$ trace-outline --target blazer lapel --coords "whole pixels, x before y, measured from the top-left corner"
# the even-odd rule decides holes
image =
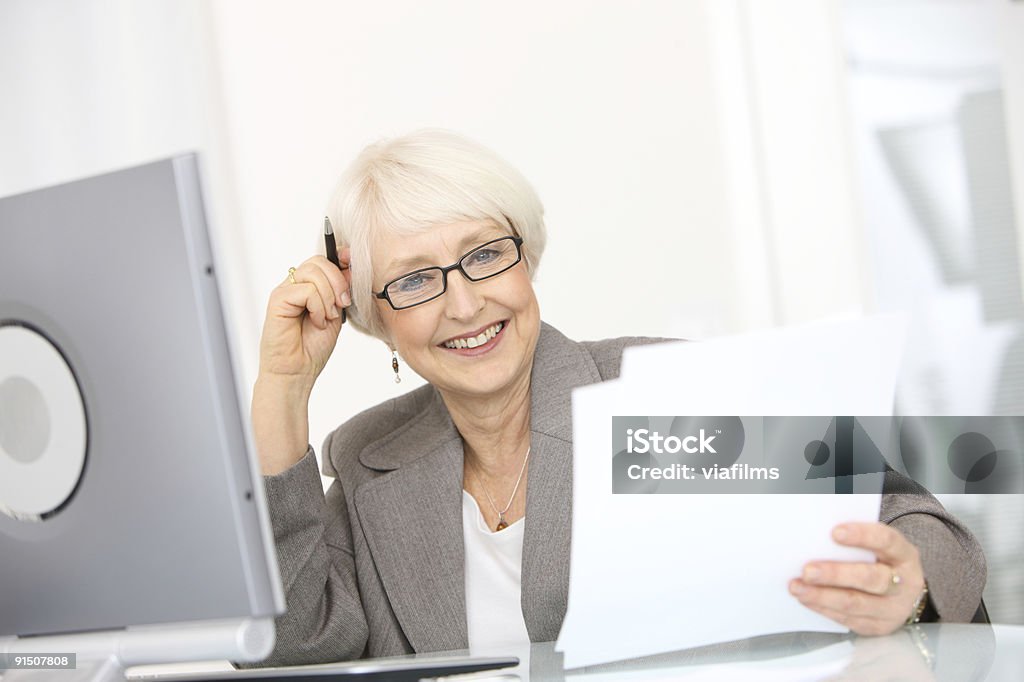
[[[566,610],[569,579],[573,475],[571,393],[574,388],[600,381],[598,368],[585,348],[544,323],[535,354],[531,392],[531,458],[527,487],[527,507],[524,532],[521,605],[528,632],[532,641],[549,641],[557,638]]]
[[[355,510],[388,598],[406,637],[416,652],[468,648],[464,578],[464,551],[462,525],[462,442],[438,396],[411,427],[389,440],[386,458],[383,451],[362,453],[360,461],[379,469],[395,469],[359,486],[355,493]]]

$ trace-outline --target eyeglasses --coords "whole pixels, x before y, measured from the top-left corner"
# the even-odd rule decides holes
[[[461,257],[458,262],[446,267],[435,267],[425,268],[408,273],[386,284],[381,292],[373,292],[376,298],[387,300],[393,309],[400,310],[422,304],[439,297],[447,291],[447,275],[454,270],[459,270],[468,281],[477,282],[500,274],[508,270],[520,262],[523,239],[519,237],[508,236],[486,242]]]

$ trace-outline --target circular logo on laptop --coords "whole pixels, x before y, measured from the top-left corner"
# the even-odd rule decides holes
[[[69,500],[83,474],[87,445],[87,424],[84,405],[75,376],[61,353],[45,336],[31,328],[18,323],[0,325],[0,512],[18,520],[41,521],[56,512]]]

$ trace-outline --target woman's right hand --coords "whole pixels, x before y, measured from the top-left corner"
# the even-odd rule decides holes
[[[342,324],[341,311],[350,305],[350,249],[339,250],[339,262],[347,269],[341,270],[322,256],[313,256],[295,269],[293,283],[290,276],[271,292],[261,339],[259,375],[253,390],[252,421],[256,447],[263,475],[275,475],[284,471],[300,460],[309,446],[308,402],[313,385],[334,349]]]
[[[268,303],[260,347],[260,378],[305,385],[309,391],[334,349],[342,326],[342,312],[350,303],[350,250],[346,248],[339,251],[339,261],[346,270],[341,270],[323,256],[313,256],[294,269],[294,284],[289,277],[273,290]]]

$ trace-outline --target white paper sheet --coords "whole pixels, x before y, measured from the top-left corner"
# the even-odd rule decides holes
[[[574,512],[568,609],[556,647],[563,652],[566,669],[778,632],[808,630],[842,632],[846,629],[806,608],[788,593],[788,580],[798,576],[804,563],[813,559],[873,561],[870,553],[838,546],[831,541],[831,529],[840,521],[877,521],[881,495],[612,495],[611,416],[621,415],[890,415],[904,328],[900,321],[887,319],[864,322],[846,322],[697,343],[669,344],[630,349],[620,380],[578,389],[573,396],[574,444]]]

